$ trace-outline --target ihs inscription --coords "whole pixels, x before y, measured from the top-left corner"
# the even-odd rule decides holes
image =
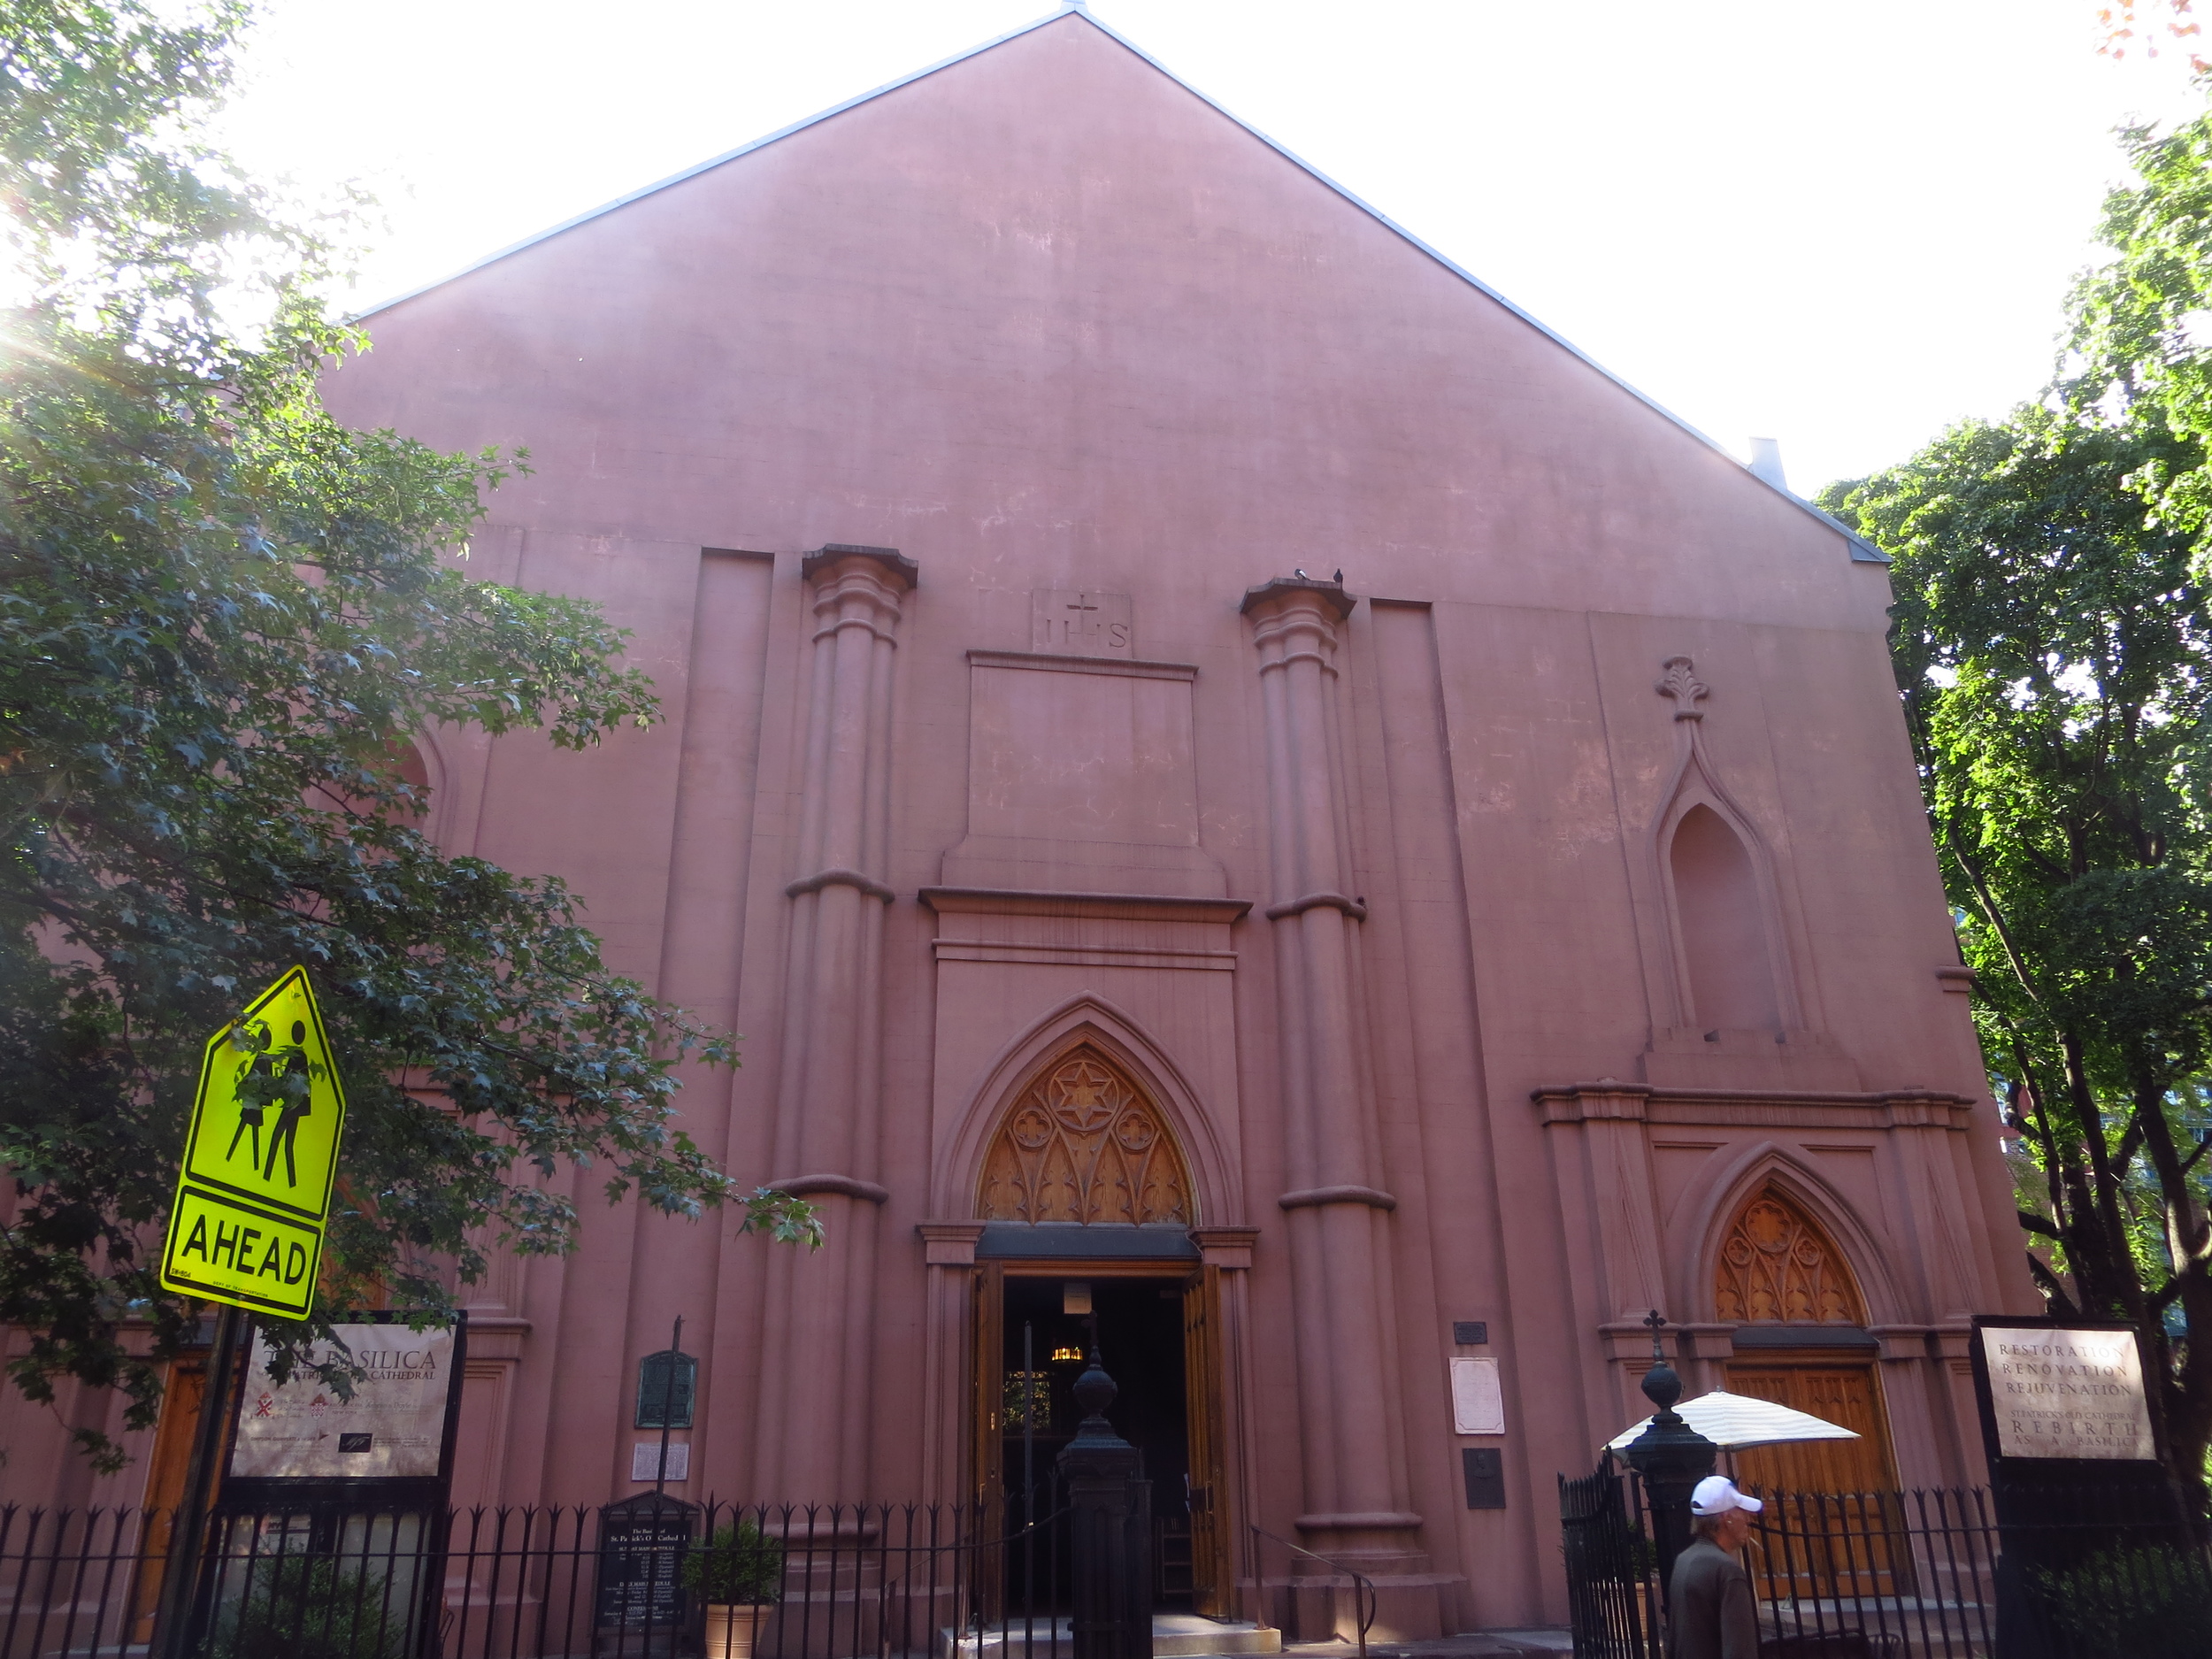
[[[1088,590],[1033,590],[1032,649],[1041,652],[1133,658],[1135,655],[1131,595]]]

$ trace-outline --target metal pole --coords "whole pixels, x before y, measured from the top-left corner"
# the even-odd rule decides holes
[[[650,1525],[654,1552],[647,1589],[645,1628],[647,1654],[650,1654],[656,1612],[659,1600],[657,1574],[662,1553],[659,1547],[666,1533],[659,1501],[664,1496],[668,1453],[672,1420],[672,1404],[683,1318],[680,1314],[674,1320],[664,1376],[661,1432],[655,1490],[657,1502]],[[681,1572],[678,1562],[670,1562],[672,1581]],[[670,1591],[672,1623],[674,1590]]]
[[[202,1402],[182,1494],[173,1519],[150,1655],[155,1659],[186,1659],[218,1463],[225,1447],[233,1414],[232,1386],[242,1345],[248,1333],[249,1318],[243,1309],[222,1304],[219,1310]]]
[[[680,1315],[675,1317],[664,1379],[659,1459],[655,1488],[657,1499],[664,1495],[669,1442],[672,1417],[672,1402],[677,1365],[680,1356],[680,1346],[683,1317]]]
[[[1034,1534],[1033,1430],[1036,1380],[1033,1360],[1033,1322],[1024,1320],[1022,1394],[1023,1415],[1024,1512],[1024,1565],[1025,1647],[1033,1638],[1033,1623],[1037,1599],[1034,1579]]]

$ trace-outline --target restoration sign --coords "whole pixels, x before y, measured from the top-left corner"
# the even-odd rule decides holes
[[[295,967],[256,1000],[238,1020],[214,1033],[207,1045],[161,1262],[161,1284],[173,1292],[294,1318],[304,1317],[312,1309],[345,1110],[342,1086],[304,968]]]
[[[441,1475],[450,1393],[456,1383],[456,1331],[449,1326],[414,1332],[406,1324],[340,1323],[332,1327],[367,1377],[356,1382],[351,1400],[343,1400],[312,1373],[298,1373],[280,1386],[269,1375],[267,1340],[257,1333],[229,1470],[232,1479],[435,1479]],[[340,1356],[332,1343],[318,1342],[310,1349],[313,1360],[326,1363]]]
[[[2154,1461],[2155,1454],[2136,1336],[2131,1329],[1991,1324],[1977,1326],[1999,1455],[2008,1458]]]

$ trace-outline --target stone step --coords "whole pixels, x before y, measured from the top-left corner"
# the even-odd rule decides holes
[[[1193,1655],[1274,1655],[1282,1652],[1281,1632],[1275,1628],[1262,1629],[1250,1622],[1218,1620],[1189,1614],[1156,1613],[1153,1619],[1153,1652],[1156,1659],[1187,1659]]]
[[[1202,1659],[1207,1655],[1275,1655],[1284,1651],[1280,1631],[1244,1621],[1217,1620],[1184,1613],[1156,1613],[1153,1619],[1153,1652],[1156,1659]],[[1006,1629],[940,1632],[940,1659],[1071,1659],[1073,1642],[1070,1620],[1037,1620],[1025,1627],[1018,1618]]]

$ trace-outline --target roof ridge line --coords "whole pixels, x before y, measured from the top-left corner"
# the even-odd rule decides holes
[[[1095,23],[1078,0],[1064,0],[1054,11],[984,42],[832,105],[765,134],[654,180],[481,256],[446,273],[364,306],[349,314],[349,321],[358,322],[656,193],[715,169],[872,100],[915,82],[1075,12]]]
[[[348,320],[357,322],[674,185],[679,184],[1071,15],[1079,18],[1357,209],[1371,218],[1681,431],[1736,465],[1755,481],[1843,536],[1852,561],[1889,565],[1889,557],[1851,526],[1785,487],[1760,476],[1716,440],[1595,358],[1420,236],[1180,75],[1090,11],[1085,0],[1061,0],[1053,11],[974,46],[865,91],[743,144],[670,174],[487,254],[448,273],[354,311]]]
[[[1678,428],[1741,468],[1749,476],[1844,536],[1854,562],[1891,564],[1888,557],[1857,531],[1809,501],[1755,472],[1716,440],[1592,356],[1424,239],[1249,121],[1239,116],[1089,11],[1082,0],[1064,0],[1062,16],[1071,11],[1337,195],[1373,219]]]

